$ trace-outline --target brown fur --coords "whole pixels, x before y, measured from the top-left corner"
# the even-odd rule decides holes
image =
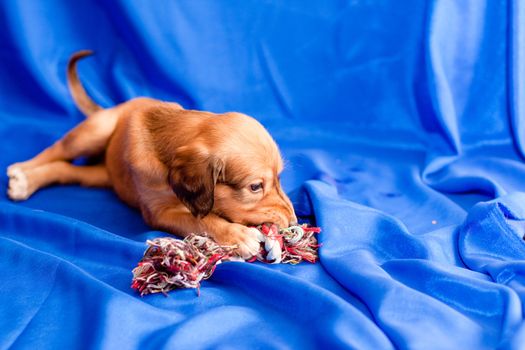
[[[242,257],[247,257],[255,254],[259,246],[253,231],[246,226],[271,221],[285,227],[297,221],[289,199],[281,188],[279,177],[283,164],[277,145],[261,124],[251,117],[238,113],[217,114],[183,109],[180,105],[147,98],[137,98],[108,109],[102,109],[88,97],[76,74],[76,61],[90,55],[91,51],[81,51],[72,56],[68,66],[68,81],[75,103],[89,117],[54,144],[32,159],[25,162],[13,164],[7,169],[10,179],[8,193],[13,200],[24,200],[40,188],[55,183],[77,183],[88,186],[111,186],[123,201],[139,209],[147,223],[153,227],[183,236],[191,232],[206,231],[222,244],[237,244]],[[104,164],[80,167],[73,166],[68,161],[81,156],[97,155],[105,152]],[[263,188],[257,189],[259,182]]]

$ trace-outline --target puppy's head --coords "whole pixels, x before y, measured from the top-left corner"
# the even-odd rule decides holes
[[[297,222],[291,202],[282,189],[279,179],[279,175],[283,169],[283,163],[277,145],[262,125],[252,118],[238,113],[227,113],[208,120],[200,125],[201,131],[196,139],[189,144],[178,148],[170,172],[170,183],[177,197],[187,206],[194,216],[202,217],[212,212],[230,221],[247,225],[255,225],[267,222],[276,223],[284,228]]]

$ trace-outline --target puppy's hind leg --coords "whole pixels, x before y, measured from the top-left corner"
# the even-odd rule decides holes
[[[7,174],[10,179],[10,185],[14,188],[18,188],[20,184],[24,183],[29,171],[49,163],[60,161],[72,160],[78,157],[85,156],[93,156],[103,153],[116,126],[119,115],[112,109],[97,112],[81,123],[69,132],[62,138],[30,160],[24,162],[12,164],[7,170]],[[26,199],[31,193],[24,195],[14,195],[15,199]],[[48,176],[46,172],[43,176]]]
[[[23,162],[12,164],[8,169],[8,175],[14,168],[20,168],[22,171],[51,162],[59,160],[71,160],[83,156],[91,156],[99,154],[104,151],[109,139],[115,128],[118,120],[118,114],[111,109],[97,112],[71,130],[62,138],[30,160]]]
[[[8,191],[8,196],[13,200],[25,200],[40,188],[56,183],[65,184],[80,184],[84,186],[97,187],[106,187],[111,185],[105,165],[85,166],[76,166],[64,161],[56,161],[22,171],[16,168],[10,177]]]

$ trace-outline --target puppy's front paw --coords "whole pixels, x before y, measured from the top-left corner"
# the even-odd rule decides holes
[[[259,252],[260,246],[260,237],[261,233],[256,229],[237,224],[230,224],[225,234],[220,236],[219,243],[229,245],[237,245],[237,253],[244,259],[248,259],[254,256]]]
[[[31,191],[29,191],[29,185],[28,180],[26,175],[21,168],[15,167],[9,167],[7,173],[9,177],[8,192],[7,192],[10,199],[17,201],[27,199],[31,195]]]

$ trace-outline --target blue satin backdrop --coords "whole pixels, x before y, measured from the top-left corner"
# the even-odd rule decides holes
[[[214,111],[240,111],[258,118],[275,137],[287,161],[282,181],[301,216],[322,226],[320,263],[289,266],[225,262],[203,286],[199,298],[193,289],[140,298],[130,289],[131,271],[144,252],[146,239],[164,235],[145,226],[138,212],[121,203],[110,190],[66,186],[43,189],[26,202],[13,203],[0,193],[0,348],[78,349],[243,348],[472,349],[525,348],[525,241],[525,183],[525,6],[521,0],[350,1],[332,0],[127,1],[50,0],[46,1],[2,1],[0,12],[0,168],[35,155],[83,119],[72,103],[65,82],[65,66],[72,52],[92,48],[97,54],[79,64],[80,75],[93,98],[106,107],[142,95],[179,102],[186,107]],[[7,176],[0,176],[0,187],[7,188]]]

